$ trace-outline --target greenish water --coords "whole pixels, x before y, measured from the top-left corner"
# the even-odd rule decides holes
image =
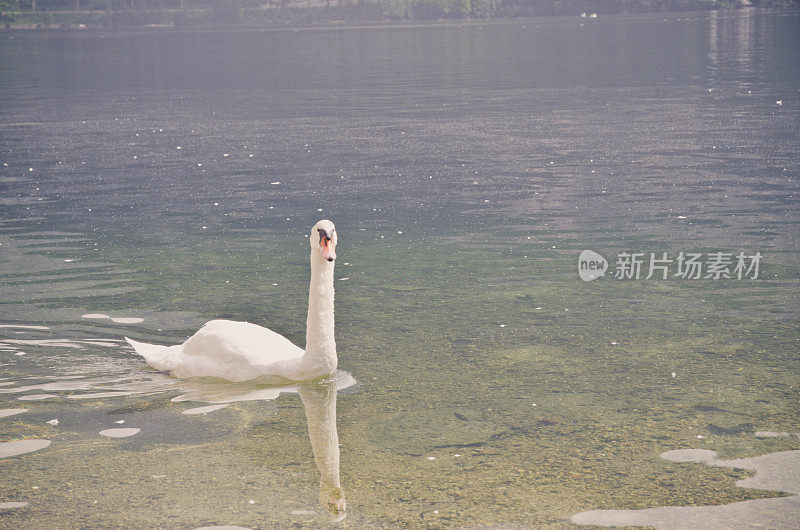
[[[0,510],[1,527],[199,527],[205,525],[398,527],[568,527],[571,514],[588,510],[715,504],[780,495],[734,486],[746,471],[665,462],[657,455],[671,449],[708,448],[729,459],[798,448],[798,437],[758,438],[754,431],[800,432],[798,398],[798,180],[800,68],[794,59],[800,43],[796,12],[747,10],[728,13],[515,21],[503,24],[306,32],[137,31],[122,33],[11,33],[0,47],[0,162],[0,265],[0,326],[0,335],[0,409],[27,408],[27,412],[0,418],[0,442],[46,438],[51,446],[0,460],[0,502],[28,502],[23,508]],[[303,344],[308,281],[307,230],[323,216],[337,222],[336,315],[340,367],[358,382],[341,386],[336,399],[311,387],[277,392],[252,386],[173,381],[148,369],[121,341],[122,335],[163,344],[181,342],[209,318],[248,319]],[[622,253],[741,252],[763,255],[758,279],[613,279],[614,256]],[[347,519],[333,524],[320,502],[320,474],[308,432],[314,413],[335,406]],[[607,277],[586,283],[578,278],[578,254],[592,248],[611,261]],[[186,409],[240,398],[208,414],[182,414]],[[104,428],[140,428],[127,439],[99,436]],[[85,314],[142,319],[128,324]]]

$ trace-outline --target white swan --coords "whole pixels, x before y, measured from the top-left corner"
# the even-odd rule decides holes
[[[142,343],[125,337],[126,341],[154,368],[170,372],[173,377],[181,378],[198,377],[216,377],[232,381],[243,381],[265,376],[273,376],[294,381],[303,381],[325,376],[335,371],[338,362],[334,336],[334,294],[333,277],[337,236],[334,224],[328,220],[321,220],[312,229],[310,238],[311,250],[311,275],[305,351],[274,331],[251,323],[225,320],[211,320],[182,344],[170,346]]]

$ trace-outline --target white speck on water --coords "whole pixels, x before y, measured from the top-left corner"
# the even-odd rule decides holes
[[[182,411],[182,414],[192,415],[197,414],[206,414],[229,406],[229,404],[215,404],[217,405],[212,405],[193,408]]]
[[[91,319],[103,319],[110,318],[108,315],[104,314],[95,314],[91,313],[89,314],[84,314],[83,313],[82,318]]]
[[[699,439],[705,439],[706,437],[702,435],[697,435],[696,438]]]
[[[125,420],[119,420],[114,422],[117,424],[123,424],[127,421]]]
[[[777,100],[775,105],[782,106],[783,102],[782,100]]]
[[[398,234],[402,235],[403,233],[403,232],[398,230],[397,233]]]
[[[349,280],[349,277],[344,277],[339,279],[341,280],[339,281],[344,281]]]
[[[207,229],[207,226],[202,226],[202,229],[205,230]]]
[[[251,499],[248,502],[248,504],[255,504],[255,501]]]
[[[51,425],[56,426],[59,424],[59,420],[56,418],[53,419],[46,422],[47,423]]]
[[[119,438],[128,437],[137,434],[141,430],[138,428],[113,428],[111,429],[106,429],[99,432],[99,435],[107,437],[115,438]]]
[[[71,263],[77,260],[72,259],[64,259],[63,261],[66,263]]]
[[[280,181],[275,181],[273,182],[269,183],[272,185],[280,185]]]
[[[502,328],[505,328],[506,326],[506,324],[500,324],[501,329]]]
[[[19,351],[14,353],[15,356],[21,356],[26,355],[26,352],[22,351]]]
[[[47,439],[31,439],[27,440],[23,440],[0,443],[0,458],[4,458],[29,453],[46,447],[50,445],[51,441]]]
[[[459,458],[463,455],[459,454],[453,454],[453,457],[455,458]]]
[[[0,418],[6,417],[27,412],[28,409],[22,408],[11,408],[9,409],[0,409]]]
[[[178,150],[180,150],[183,148],[180,146],[176,146],[177,151]]]
[[[227,157],[225,158],[229,157],[229,154],[228,153],[223,153],[223,157]]]
[[[671,377],[674,378],[676,377],[676,372],[671,372]]]
[[[202,167],[203,164],[202,163],[198,163],[197,166],[198,167]]]
[[[215,206],[219,206],[219,203],[218,202],[214,202],[213,205]]]
[[[611,345],[618,345],[618,342],[614,341],[613,342],[612,340]]]
[[[686,219],[687,217],[682,215],[680,215],[676,217],[678,218],[676,219]]]
[[[275,286],[279,285],[276,283],[271,284],[274,286]]]
[[[534,407],[537,407],[538,406],[537,403],[532,403],[533,408]]]
[[[322,212],[323,210],[322,208],[318,208],[317,210],[318,212]]]
[[[428,459],[427,460],[431,461],[436,460],[436,457],[434,456],[430,456],[426,458]]]
[[[151,478],[157,479],[166,478],[167,476],[168,475],[158,474],[153,474],[155,475],[151,475]]]

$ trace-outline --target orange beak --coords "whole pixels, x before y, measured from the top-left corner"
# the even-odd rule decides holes
[[[330,244],[330,239],[326,237],[322,237],[320,243],[322,250],[322,254],[323,258],[330,262],[334,261],[336,258],[336,254],[334,248]]]

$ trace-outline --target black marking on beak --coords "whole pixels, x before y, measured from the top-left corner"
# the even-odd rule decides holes
[[[318,230],[320,237],[320,243],[322,243],[324,239],[325,240],[329,242],[332,238],[327,234],[326,230],[320,228]]]

